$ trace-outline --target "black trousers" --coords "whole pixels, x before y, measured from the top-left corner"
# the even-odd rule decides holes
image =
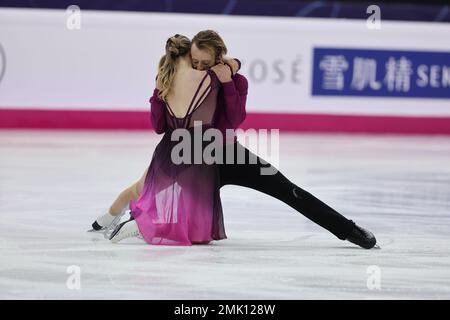
[[[220,186],[229,185],[235,185],[247,187],[264,193],[282,201],[314,222],[328,230],[341,240],[345,240],[350,233],[354,225],[353,221],[346,218],[314,196],[293,183],[280,172],[275,169],[276,173],[269,175],[261,174],[261,169],[271,167],[271,164],[260,158],[238,142],[226,145],[223,150],[224,159],[223,164],[219,164],[220,180]],[[237,157],[239,153],[245,155],[245,162],[238,163],[238,160],[244,160]],[[227,153],[230,158],[234,160],[233,163],[227,163]],[[235,153],[232,158],[230,152]]]

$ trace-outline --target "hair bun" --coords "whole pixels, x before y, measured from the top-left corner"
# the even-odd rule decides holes
[[[168,47],[168,52],[172,57],[178,57],[179,55],[179,48],[173,45]]]
[[[168,39],[166,43],[166,53],[171,55],[170,56],[174,58],[175,58],[186,53],[190,46],[190,42],[189,39],[179,34],[176,34]]]
[[[166,51],[173,57],[177,57],[180,53],[181,39],[179,38],[180,36],[181,35],[177,34],[168,39],[166,45]]]

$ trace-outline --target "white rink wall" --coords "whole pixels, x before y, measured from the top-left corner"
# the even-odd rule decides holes
[[[436,23],[383,21],[379,30],[369,30],[365,20],[353,20],[232,16],[92,11],[80,10],[80,29],[71,29],[66,26],[78,17],[64,10],[42,10],[1,8],[0,13],[0,46],[1,50],[0,81],[0,109],[93,110],[118,111],[148,111],[148,100],[153,90],[157,64],[164,51],[165,42],[169,36],[178,33],[191,37],[201,30],[210,29],[218,31],[228,46],[230,56],[239,58],[243,63],[241,72],[249,79],[249,94],[246,109],[251,113],[294,113],[446,117],[450,116],[450,60],[433,68],[431,61],[419,75],[432,96],[435,89],[442,96],[416,97],[400,91],[399,96],[366,96],[344,95],[312,95],[314,71],[318,78],[324,70],[313,70],[313,48],[339,48],[369,50],[427,51],[431,60],[433,52],[450,53],[450,43],[450,25]],[[378,73],[378,82],[383,83],[383,77]],[[414,61],[413,72],[419,73]],[[356,76],[347,72],[345,76]],[[437,84],[441,88],[431,88]]]

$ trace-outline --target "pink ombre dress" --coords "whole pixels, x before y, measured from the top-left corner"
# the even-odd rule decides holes
[[[167,102],[165,113],[166,129],[163,137],[155,149],[145,180],[145,184],[140,196],[136,201],[132,201],[130,207],[134,218],[145,241],[150,244],[157,245],[176,245],[187,246],[197,243],[205,243],[226,238],[219,189],[219,173],[217,164],[207,164],[202,160],[200,164],[194,163],[194,156],[193,151],[194,139],[193,132],[199,130],[203,133],[206,129],[215,127],[217,115],[217,98],[221,83],[213,71],[207,71],[198,88],[191,102],[185,117],[177,119]],[[191,159],[190,163],[177,164],[172,161],[171,156],[172,148],[181,141],[171,141],[172,132],[178,128],[187,128],[191,139]],[[201,94],[196,101],[204,82],[209,76],[211,84]],[[202,121],[201,126],[194,129],[194,121]],[[210,142],[201,142],[202,149]],[[198,102],[194,106],[194,101]]]

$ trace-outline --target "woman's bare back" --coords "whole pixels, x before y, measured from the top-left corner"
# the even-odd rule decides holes
[[[211,83],[211,78],[207,76],[200,87],[200,85],[207,73],[206,71],[200,71],[193,69],[191,70],[182,71],[176,73],[173,81],[171,90],[166,99],[175,117],[180,118],[184,118],[187,114],[190,104],[197,105],[201,102],[201,99],[205,99],[207,96],[202,94],[209,89],[208,88]],[[197,95],[194,100],[197,89],[199,89]]]

